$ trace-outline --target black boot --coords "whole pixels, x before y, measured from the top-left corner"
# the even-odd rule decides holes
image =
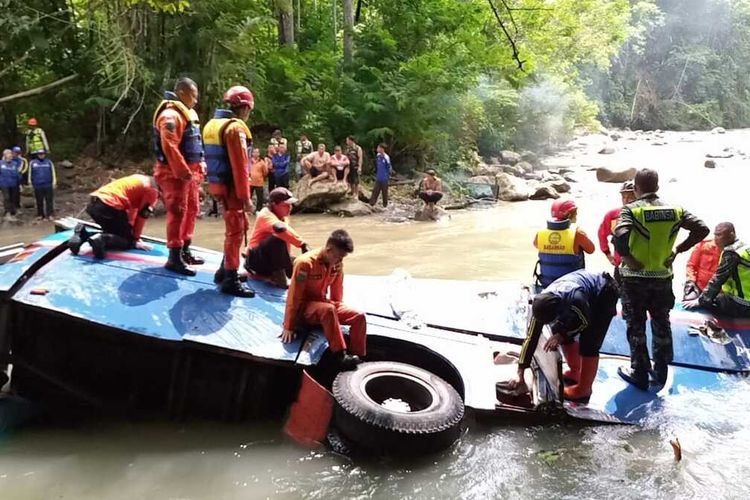
[[[102,232],[89,238],[88,241],[92,249],[95,259],[103,259],[105,255],[105,251],[106,247]]]
[[[617,372],[620,377],[627,382],[644,391],[647,391],[649,387],[649,381],[647,373],[642,374],[638,373],[629,367],[618,367]]]
[[[83,224],[80,223],[75,226],[73,235],[68,241],[68,247],[74,255],[78,255],[81,245],[90,239],[91,236],[86,230]]]
[[[190,246],[193,240],[185,240],[182,249],[182,260],[188,265],[203,265],[206,261],[202,258],[192,254],[190,250]]]
[[[214,276],[214,283],[218,285],[219,284],[221,284],[225,277],[224,263],[225,261],[223,257],[219,268],[215,273]]]
[[[0,389],[9,381],[9,377],[8,376],[5,372],[4,370],[0,369]]]
[[[255,296],[255,291],[243,284],[240,280],[236,270],[223,270],[224,278],[221,282],[220,289],[222,293],[244,298],[251,298]]]
[[[167,270],[187,276],[196,276],[196,271],[188,267],[182,259],[182,248],[170,248],[168,260],[164,266]]]
[[[339,351],[336,355],[338,362],[340,371],[349,371],[353,370],[362,362],[359,356],[346,353],[346,351]]]

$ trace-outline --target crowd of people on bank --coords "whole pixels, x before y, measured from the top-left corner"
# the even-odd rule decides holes
[[[54,212],[54,192],[57,182],[55,167],[49,156],[50,150],[45,132],[39,125],[37,119],[33,117],[27,121],[28,127],[25,134],[25,150],[29,158],[24,157],[24,150],[18,145],[3,150],[0,162],[0,188],[3,194],[4,220],[14,222],[21,208],[21,190],[28,185],[32,187],[36,201],[37,215],[38,220],[50,220]]]

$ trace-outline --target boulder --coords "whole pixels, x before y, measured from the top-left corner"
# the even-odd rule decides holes
[[[611,154],[615,153],[615,149],[613,145],[607,145],[597,152],[600,154]]]
[[[309,176],[305,175],[297,184],[295,193],[295,197],[299,200],[295,208],[299,211],[323,211],[330,206],[343,200],[348,192],[348,188],[346,184],[327,181],[316,182],[311,187],[309,184]]]
[[[488,175],[482,175],[480,176],[476,176],[469,178],[467,182],[471,184],[483,184],[490,185],[494,186],[496,183],[495,178]]]
[[[571,188],[569,184],[564,178],[557,176],[558,177],[547,181],[548,185],[553,188],[556,192],[561,193],[566,193],[570,192]]]
[[[527,180],[532,180],[541,181],[543,177],[544,176],[540,173],[536,172],[526,172],[528,173],[524,173],[522,177]]]
[[[714,169],[716,168],[716,162],[713,160],[707,160],[704,162],[704,166],[705,168]]]
[[[328,206],[328,213],[349,217],[369,215],[374,213],[373,207],[356,199],[346,199]]]
[[[58,164],[65,169],[71,169],[74,167],[73,163],[68,160],[64,160]]]
[[[523,151],[521,154],[521,161],[529,163],[535,166],[539,164],[539,160],[537,154],[533,152],[529,151]]]
[[[450,218],[450,215],[441,207],[435,205],[432,207],[425,207],[419,210],[418,209],[413,218],[417,221],[438,221],[445,217]]]
[[[725,134],[726,132],[726,130],[722,127],[715,127],[711,132],[715,134]]]
[[[615,168],[601,167],[596,169],[596,177],[599,182],[620,183],[635,179],[636,169],[632,167],[628,168]]]
[[[503,164],[514,165],[522,161],[521,155],[515,152],[507,150],[501,152],[501,160]]]
[[[477,171],[474,173],[478,176],[489,176],[493,177],[499,173],[503,172],[503,165],[493,165],[481,164]]]
[[[530,163],[523,161],[522,161],[518,163],[517,162],[516,167],[520,168],[525,172],[530,172],[534,171],[534,166]]]
[[[468,182],[464,184],[464,186],[467,192],[466,194],[469,199],[494,199],[496,196],[496,192],[497,188],[495,184],[489,184],[484,182],[478,183]],[[500,174],[504,176],[508,174]]]
[[[518,177],[523,177],[525,172],[522,168],[516,165],[501,165],[502,169],[503,172]]]
[[[555,199],[559,199],[560,195],[551,185],[547,184],[541,184],[535,188],[534,192],[528,198],[534,200]]]
[[[566,181],[575,183],[579,181],[578,180],[573,174],[569,173],[565,173],[564,175],[563,173],[563,177]]]
[[[497,195],[500,200],[507,201],[523,201],[528,199],[529,195],[529,188],[523,180],[506,173],[503,173],[496,176],[498,195]]]

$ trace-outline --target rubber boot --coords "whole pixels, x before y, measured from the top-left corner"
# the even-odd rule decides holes
[[[575,384],[579,382],[581,367],[580,347],[579,342],[576,341],[565,344],[560,344],[569,369],[563,372],[563,381],[567,384]]]
[[[362,362],[358,355],[351,355],[344,351],[340,351],[335,354],[339,367],[340,371],[349,371],[353,370]]]
[[[618,367],[617,373],[620,377],[627,382],[644,391],[647,391],[649,386],[648,374],[638,374],[630,367],[622,367]]]
[[[230,295],[243,298],[251,298],[255,296],[255,291],[240,282],[237,270],[224,270],[224,278],[221,283],[220,288],[221,292]]]
[[[202,265],[206,262],[204,259],[195,255],[191,253],[190,246],[193,240],[185,240],[183,244],[182,251],[182,258],[184,262],[188,265]]]
[[[83,243],[87,242],[91,236],[87,231],[84,225],[79,223],[75,226],[73,235],[68,241],[68,247],[74,255],[78,255],[81,247]]]
[[[186,276],[196,276],[196,271],[188,267],[182,259],[182,248],[169,248],[169,257],[164,267],[168,270]]]
[[[662,364],[654,363],[653,370],[650,371],[650,384],[657,386],[664,386],[666,383],[668,375],[668,365]]]
[[[95,259],[103,259],[105,256],[106,245],[102,233],[99,233],[87,239],[92,249]]]
[[[225,277],[224,263],[224,259],[223,257],[219,268],[215,273],[214,276],[214,283],[218,285],[223,281]]]
[[[599,356],[587,357],[580,357],[581,363],[579,381],[577,384],[564,388],[564,399],[576,402],[587,403],[592,393],[592,386],[597,374],[599,360]]]

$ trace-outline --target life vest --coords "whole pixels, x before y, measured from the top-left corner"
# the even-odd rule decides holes
[[[224,143],[224,133],[227,127],[233,123],[237,123],[243,128],[247,138],[247,142],[249,153],[252,151],[252,136],[250,131],[245,122],[236,117],[232,111],[220,109],[215,111],[214,118],[209,121],[204,128],[203,137],[206,152],[207,178],[209,183],[216,184],[231,185],[233,180],[232,168],[226,146]]]
[[[33,187],[38,188],[52,187],[54,179],[52,162],[47,158],[44,159],[35,159],[30,162],[31,180]]]
[[[585,267],[584,253],[577,253],[575,247],[575,240],[577,227],[568,220],[562,221],[555,221],[549,220],[545,229],[538,231],[537,236],[537,246],[539,250],[539,273],[538,278],[541,286],[546,287],[560,277]]]
[[[157,107],[153,116],[152,135],[152,147],[158,161],[162,163],[167,164],[167,160],[162,148],[160,134],[156,124],[159,117],[162,112],[167,109],[173,109],[179,112],[183,117],[187,124],[183,132],[180,144],[180,151],[187,164],[198,163],[204,159],[204,151],[200,128],[200,124],[198,116],[194,109],[188,109],[177,97],[173,92],[165,92],[164,99]]]
[[[20,176],[19,169],[16,162],[12,160],[8,161],[0,161],[0,187],[5,188],[16,188],[19,184],[19,178]]]
[[[629,247],[631,255],[643,265],[643,269],[635,270],[623,264],[621,271],[622,277],[655,278],[671,278],[673,274],[672,268],[665,265],[665,261],[670,257],[682,222],[684,212],[682,208],[674,206],[638,206],[630,208],[634,220],[629,239]]]
[[[46,146],[44,138],[43,131],[41,128],[35,128],[30,130],[28,134],[28,139],[27,146],[28,152],[32,154],[39,150],[46,150]]]
[[[738,254],[740,260],[736,270],[733,274],[722,286],[722,291],[726,294],[731,295],[746,300],[750,300],[750,247],[739,241],[736,242],[723,250],[726,251],[732,251]]]

